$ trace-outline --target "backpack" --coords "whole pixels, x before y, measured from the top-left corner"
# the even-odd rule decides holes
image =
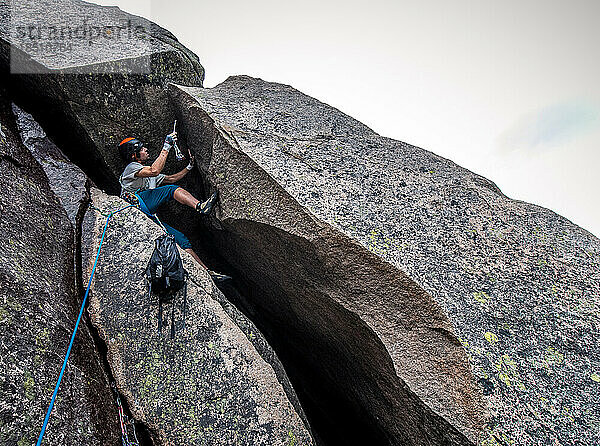
[[[159,298],[158,330],[160,335],[162,330],[162,307],[163,303],[171,302],[178,291],[183,288],[184,299],[183,320],[183,327],[185,330],[185,322],[187,294],[187,281],[188,273],[183,267],[182,261],[176,245],[174,237],[170,234],[163,234],[155,240],[155,247],[148,264],[145,273],[148,283],[148,296],[150,300],[153,291]],[[174,319],[175,305],[173,304],[171,322],[171,339],[175,336]]]

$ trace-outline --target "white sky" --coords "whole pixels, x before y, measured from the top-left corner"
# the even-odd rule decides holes
[[[506,195],[547,207],[600,236],[600,101],[600,0],[515,0],[325,1],[305,0],[294,3],[271,0],[240,1],[144,0],[99,0],[95,3],[117,5],[129,12],[145,16],[171,31],[181,42],[197,54],[206,71],[205,86],[212,87],[233,74],[245,74],[290,85],[362,121],[382,135],[398,139],[432,151],[494,181]]]

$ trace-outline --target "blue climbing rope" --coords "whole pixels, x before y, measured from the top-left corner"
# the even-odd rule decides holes
[[[63,363],[48,409],[46,413],[42,429],[37,441],[36,446],[40,446],[48,423],[51,412],[53,408],[58,391],[67,363],[81,319],[89,292],[99,256],[110,218],[115,214],[130,207],[135,207],[131,204],[116,211],[112,212],[107,216],[99,246],[83,300],[75,326],[75,327],[71,336],[70,343],[65,357]]]

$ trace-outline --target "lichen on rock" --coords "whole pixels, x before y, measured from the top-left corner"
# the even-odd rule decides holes
[[[287,396],[284,387],[291,388],[285,376],[278,376],[271,365],[263,359],[239,324],[219,302],[223,299],[207,273],[195,263],[189,254],[181,251],[184,265],[189,273],[186,306],[181,291],[170,304],[164,304],[165,329],[158,333],[158,296],[149,296],[143,273],[154,245],[154,239],[161,234],[160,228],[135,208],[129,208],[114,215],[109,223],[90,296],[90,313],[92,320],[108,347],[108,359],[119,389],[127,400],[133,416],[146,425],[159,444],[184,444],[221,445],[230,444],[287,445],[289,432],[293,432],[297,446],[312,444],[311,436],[300,415]],[[84,263],[90,273],[105,221],[104,216],[91,209],[84,219]],[[94,189],[92,193],[93,206],[108,213],[126,205],[121,199],[107,196]],[[175,338],[170,337],[171,317],[174,310]],[[254,329],[252,336],[263,336]]]
[[[597,383],[590,378],[600,363],[599,348],[600,240],[548,209],[506,198],[492,182],[426,150],[381,136],[349,116],[288,86],[236,75],[211,89],[171,85],[170,91],[207,182],[221,190],[220,219],[225,230],[211,234],[217,247],[240,274],[266,292],[270,299],[251,302],[251,311],[264,315],[273,327],[289,326],[289,345],[327,376],[346,373],[358,363],[370,364],[377,371],[330,381],[357,402],[394,443],[438,442],[454,428],[461,434],[448,442],[546,444],[554,442],[585,445],[599,437]],[[334,350],[330,363],[314,355],[301,341],[316,338]],[[357,348],[356,336],[370,337],[384,349]],[[376,390],[369,387],[368,379],[380,384]],[[422,413],[417,423],[410,412]],[[388,369],[380,354],[392,361]]]
[[[3,192],[0,197],[0,229],[3,235],[0,239],[0,365],[2,369],[0,392],[0,443],[8,445],[32,445],[37,440],[62,364],[79,309],[79,297],[74,280],[74,231],[65,211],[49,185],[45,173],[22,143],[6,92],[0,87],[0,121],[2,128],[0,143],[1,188]],[[70,361],[67,365],[58,396],[44,439],[44,444],[53,445],[77,444],[82,445],[115,444],[118,440],[117,414],[103,369],[87,327],[82,324],[74,344]]]

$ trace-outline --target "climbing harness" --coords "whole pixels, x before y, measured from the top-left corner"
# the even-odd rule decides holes
[[[135,207],[139,207],[139,199],[137,195],[137,194],[125,191],[123,191],[120,196],[122,199],[135,206]]]
[[[139,442],[137,438],[134,421],[125,415],[118,391],[116,387],[116,383],[114,381],[111,383],[111,387],[115,395],[118,412],[121,431],[122,446],[139,446]],[[132,433],[133,440],[129,440],[129,429]]]
[[[112,216],[134,205],[131,204],[108,214],[101,212],[101,215],[106,216],[106,220],[97,253],[84,297],[74,329],[72,333],[68,349],[64,359],[62,367],[47,411],[45,417],[41,432],[37,441],[36,446],[40,446],[47,426],[50,414],[53,408],[60,384],[66,368],[67,363],[83,313],[94,275],[101,249],[104,239],[109,221]]]

